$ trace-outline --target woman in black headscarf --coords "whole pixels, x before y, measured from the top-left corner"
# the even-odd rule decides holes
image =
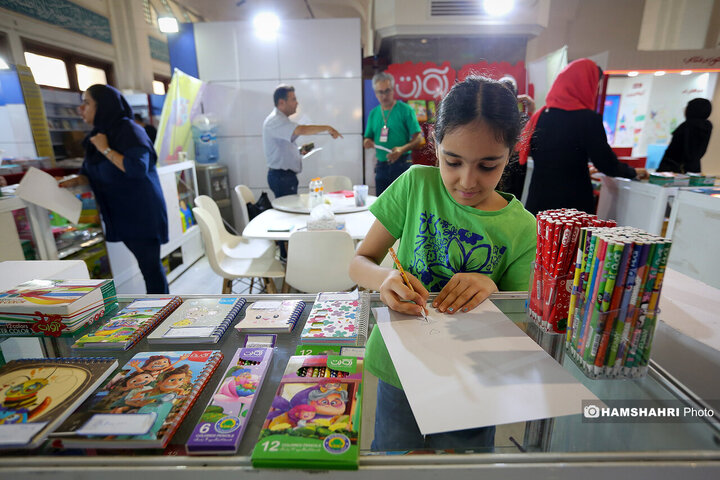
[[[160,245],[168,242],[168,229],[167,212],[156,168],[157,154],[144,129],[132,120],[133,114],[130,106],[120,92],[111,86],[97,84],[88,88],[83,94],[83,100],[79,110],[85,122],[94,126],[83,142],[86,152],[79,179],[71,184],[90,183],[105,225],[106,241],[122,241],[136,258],[145,281],[147,294],[168,294],[168,285],[160,255]],[[72,186],[66,182],[63,186]]]
[[[696,98],[688,102],[685,112],[686,121],[680,124],[673,132],[671,141],[663,156],[657,171],[666,171],[678,173],[694,172],[701,173],[701,159],[706,151],[712,130],[712,124],[708,119],[712,110],[711,102],[703,98]]]

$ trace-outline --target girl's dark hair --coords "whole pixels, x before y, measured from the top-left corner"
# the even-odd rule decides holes
[[[438,144],[442,142],[445,135],[457,128],[476,122],[485,123],[493,130],[497,139],[512,149],[517,141],[521,130],[520,125],[520,117],[515,96],[504,84],[488,78],[477,76],[470,76],[463,81],[454,85],[448,93],[442,100],[437,111],[437,117],[434,132],[435,140]]]

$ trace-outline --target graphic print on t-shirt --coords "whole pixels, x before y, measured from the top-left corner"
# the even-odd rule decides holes
[[[429,291],[440,291],[456,272],[474,272],[491,276],[507,250],[506,246],[494,245],[482,235],[464,228],[458,227],[434,214],[424,211],[420,216],[420,226],[415,238],[414,253],[411,266],[407,269],[423,282]]]

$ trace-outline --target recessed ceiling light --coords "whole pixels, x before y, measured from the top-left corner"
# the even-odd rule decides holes
[[[661,70],[659,71],[654,72],[653,76],[662,76],[666,74],[666,72]]]
[[[684,70],[679,73],[682,75],[689,75],[693,73],[693,71],[691,70]]]
[[[628,78],[629,77],[634,77],[638,76],[639,72],[637,71],[631,71],[627,73]]]
[[[263,39],[271,40],[276,38],[280,25],[280,21],[277,15],[271,12],[259,12],[253,19],[253,25],[257,36]]]
[[[175,33],[179,31],[178,23],[175,17],[170,16],[158,17],[158,25],[161,32],[166,33]]]

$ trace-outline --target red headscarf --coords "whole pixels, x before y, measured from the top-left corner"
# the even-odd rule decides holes
[[[589,59],[579,59],[568,64],[557,76],[546,97],[546,104],[531,117],[524,129],[517,147],[519,154],[519,162],[525,165],[530,149],[530,142],[540,115],[546,108],[556,108],[569,111],[587,109],[594,110],[599,82],[599,71],[597,65]]]

